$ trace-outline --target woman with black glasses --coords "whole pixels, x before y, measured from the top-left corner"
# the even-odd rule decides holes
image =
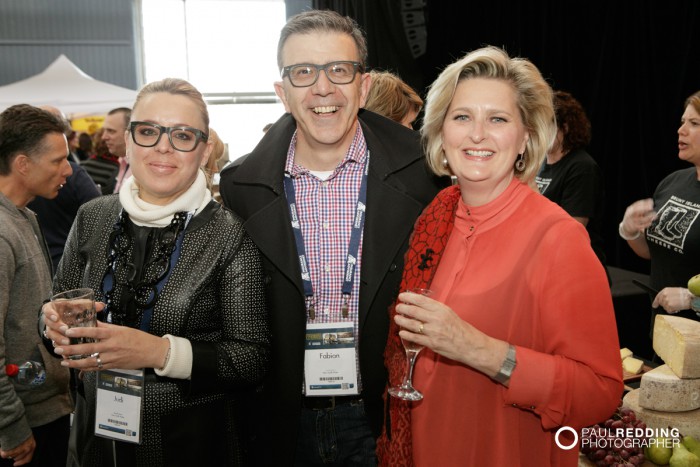
[[[63,356],[63,365],[79,371],[82,382],[72,432],[69,464],[80,465],[238,465],[242,463],[240,405],[247,392],[257,385],[268,367],[269,333],[263,290],[263,278],[259,252],[243,229],[241,220],[213,200],[202,170],[213,147],[208,138],[208,111],[200,93],[184,80],[168,79],[146,85],[137,97],[125,136],[132,175],[117,195],[102,196],[81,208],[71,231],[54,282],[54,292],[83,287],[93,288],[101,318],[96,327],[67,329],[50,302],[43,307],[46,338],[52,340],[56,354]],[[70,344],[69,338],[89,338],[93,343]]]

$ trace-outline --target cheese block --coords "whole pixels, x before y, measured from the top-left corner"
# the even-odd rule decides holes
[[[633,352],[630,349],[626,348],[621,348],[620,351],[620,355],[622,360],[626,359],[625,358],[633,356]]]
[[[653,349],[657,354],[673,371],[679,378],[700,378],[700,322],[693,320],[675,316],[658,314],[655,319],[653,334]]]
[[[684,436],[692,436],[697,439],[700,438],[700,409],[684,412],[672,412],[656,411],[644,408],[639,403],[639,397],[642,389],[636,389],[626,394],[623,399],[623,406],[627,407],[634,411],[637,418],[643,420],[648,427],[655,429],[677,428]]]
[[[628,373],[635,375],[641,373],[644,364],[642,360],[632,357],[626,357],[622,362],[623,369]]]
[[[641,378],[640,387],[639,403],[642,407],[658,411],[675,412],[691,411],[700,408],[700,379],[681,379],[665,364],[645,373]]]

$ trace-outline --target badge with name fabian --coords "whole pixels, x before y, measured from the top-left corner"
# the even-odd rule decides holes
[[[103,437],[140,444],[141,440],[141,432],[140,427],[144,380],[144,370],[111,369],[97,372],[97,401],[95,425],[95,434]]]
[[[356,355],[353,322],[338,322],[336,323],[314,324],[307,324],[305,344],[305,393],[307,397],[319,396],[352,395],[358,394]]]

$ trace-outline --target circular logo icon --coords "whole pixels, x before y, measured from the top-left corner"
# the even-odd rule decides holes
[[[557,445],[560,449],[567,450],[573,449],[574,447],[578,445],[578,433],[572,428],[567,426],[563,426],[556,431],[555,437],[555,441]],[[560,435],[563,431],[569,431],[573,434],[574,438],[573,442],[569,445],[562,445],[559,439]]]

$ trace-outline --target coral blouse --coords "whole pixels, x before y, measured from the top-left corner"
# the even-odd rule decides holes
[[[460,317],[488,335],[516,345],[517,364],[507,388],[481,373],[426,349],[419,356],[414,375],[414,384],[426,397],[414,405],[410,416],[415,466],[577,466],[578,447],[568,450],[560,449],[555,442],[555,433],[560,426],[570,426],[576,430],[608,418],[619,402],[623,388],[617,332],[610,290],[603,267],[591,249],[585,228],[557,206],[515,179],[498,198],[482,207],[467,206],[460,199],[454,227],[431,285],[437,299],[452,308]],[[565,431],[559,438],[562,445],[573,444],[573,434]]]

